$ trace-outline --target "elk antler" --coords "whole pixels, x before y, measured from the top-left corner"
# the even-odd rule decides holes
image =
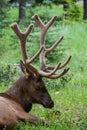
[[[38,52],[30,59],[31,58],[28,58],[26,51],[26,40],[28,35],[31,31],[33,27],[33,24],[30,24],[27,30],[23,33],[22,33],[18,27],[17,23],[12,24],[11,26],[14,31],[18,37],[19,37],[21,46],[22,54],[24,61],[26,65],[29,69],[30,70],[35,74],[36,74],[37,77],[44,77],[52,79],[55,79],[60,77],[66,73],[68,72],[69,68],[63,70],[61,73],[57,74],[55,73],[57,70],[62,68],[66,66],[70,60],[71,58],[71,56],[69,56],[67,60],[63,63],[59,63],[55,66],[47,66],[44,60],[46,54],[51,51],[62,41],[63,37],[63,36],[58,40],[54,43],[52,47],[48,48],[45,47],[45,39],[46,33],[50,26],[54,23],[57,18],[57,16],[54,16],[47,24],[43,24],[43,23],[39,17],[38,15],[35,15],[31,18],[36,22],[40,29],[41,34],[40,39],[40,48]],[[36,56],[39,56],[40,54],[40,60],[41,70],[36,69],[31,63],[38,57]]]

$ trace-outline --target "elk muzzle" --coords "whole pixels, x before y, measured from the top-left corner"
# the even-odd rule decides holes
[[[48,101],[50,102],[46,102],[45,105],[46,108],[53,108],[54,106],[54,102],[52,101]]]
[[[45,99],[43,102],[43,106],[46,108],[53,108],[54,106],[54,102],[50,99],[52,98],[47,98],[49,99]]]

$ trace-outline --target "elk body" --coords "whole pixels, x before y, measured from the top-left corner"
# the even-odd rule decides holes
[[[35,103],[40,104],[47,108],[52,108],[54,105],[54,103],[51,98],[48,92],[42,79],[43,77],[47,78],[54,79],[61,77],[63,75],[68,72],[69,68],[65,68],[61,73],[57,73],[57,70],[61,69],[67,65],[71,58],[71,56],[69,56],[67,60],[63,63],[59,63],[55,66],[47,66],[44,59],[46,54],[51,51],[60,43],[63,38],[63,36],[56,42],[54,43],[52,47],[48,48],[45,47],[45,36],[48,29],[54,22],[57,18],[57,16],[54,16],[47,24],[43,24],[43,23],[39,17],[40,16],[34,15],[32,18],[37,24],[40,29],[41,33],[40,40],[40,48],[38,52],[30,59],[31,58],[28,58],[26,51],[26,40],[28,35],[31,31],[33,27],[33,26],[31,23],[25,32],[24,33],[19,30],[17,23],[13,23],[11,26],[11,27],[14,31],[20,40],[21,49],[24,62],[20,61],[20,67],[24,75],[17,80],[12,87],[7,90],[6,92],[0,93],[0,130],[1,130],[5,127],[8,130],[12,128],[20,121],[24,121],[28,120],[31,123],[36,125],[39,121],[41,124],[45,124],[45,121],[28,113],[31,109],[32,108],[32,104]],[[40,58],[40,62],[41,68],[40,70],[36,69],[31,63],[39,56]]]

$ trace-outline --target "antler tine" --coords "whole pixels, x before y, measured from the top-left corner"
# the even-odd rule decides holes
[[[70,68],[66,68],[68,69],[65,69],[61,72],[58,74],[53,75],[48,77],[50,79],[55,79],[59,78],[68,72]]]
[[[71,59],[72,56],[69,56],[65,62],[60,65],[59,69],[63,68],[64,67],[68,64]]]
[[[68,64],[72,57],[73,56],[69,56],[65,62],[63,64],[62,62],[58,69],[60,69],[64,67]],[[47,66],[46,64],[44,71],[46,71],[46,72],[54,69],[56,67],[54,66]]]
[[[47,53],[53,50],[53,48],[54,50],[56,46],[59,45],[62,40],[63,40],[64,36],[63,36],[55,42],[52,46],[53,47],[51,47],[47,49],[45,49],[46,52],[44,53]]]
[[[11,26],[11,27],[18,37],[19,37],[20,41],[21,49],[23,58],[26,64],[26,60],[29,59],[26,52],[26,39],[28,35],[31,31],[33,27],[33,24],[30,24],[26,31],[24,33],[22,32],[21,31],[19,28],[17,23],[13,23]]]
[[[30,60],[28,58],[26,61],[27,64],[29,64],[33,62],[39,55],[43,49],[43,45],[38,51]]]
[[[54,23],[57,18],[57,16],[55,16],[46,24],[44,24],[38,15],[35,15],[31,17],[33,18],[31,19],[35,20],[35,21],[40,29],[41,29],[41,33],[42,31],[43,33],[47,31],[50,26]],[[42,28],[43,28],[43,29],[42,30]],[[42,40],[42,42],[43,42],[43,41]]]
[[[57,70],[61,64],[60,62],[51,72],[47,73],[43,71],[39,71],[39,74],[43,77],[47,77],[47,78],[52,75],[54,75]]]

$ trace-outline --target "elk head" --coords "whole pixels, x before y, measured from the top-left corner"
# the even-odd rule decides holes
[[[45,39],[46,33],[49,28],[54,22],[57,18],[57,16],[55,16],[46,24],[44,24],[41,20],[38,15],[34,15],[32,18],[36,23],[40,29],[41,34],[40,37],[40,48],[38,52],[30,59],[27,55],[26,48],[26,41],[27,37],[30,33],[33,27],[33,24],[30,24],[26,31],[24,33],[22,32],[21,31],[18,26],[17,23],[13,23],[11,26],[11,27],[14,31],[20,40],[21,49],[24,62],[20,61],[20,65],[21,69],[25,76],[24,77],[26,81],[23,82],[24,79],[21,80],[22,88],[21,87],[22,91],[24,86],[24,90],[24,91],[22,95],[22,100],[23,98],[24,94],[26,98],[25,103],[26,101],[26,100],[30,102],[28,103],[37,103],[42,104],[44,107],[51,108],[55,105],[51,99],[50,95],[49,95],[47,90],[42,80],[43,77],[51,79],[56,79],[62,76],[68,72],[69,68],[67,68],[63,69],[61,73],[58,73],[57,70],[61,69],[67,65],[71,58],[71,56],[69,56],[67,60],[63,63],[59,63],[55,66],[50,66],[46,65],[45,60],[45,55],[49,52],[51,51],[62,41],[63,37],[63,36],[52,45],[52,47],[48,48],[45,47]],[[32,63],[39,55],[40,63],[40,69],[35,68],[32,64]]]

